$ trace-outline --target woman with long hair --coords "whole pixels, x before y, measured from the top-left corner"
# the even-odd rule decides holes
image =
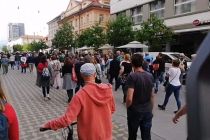
[[[179,97],[181,86],[180,78],[181,72],[180,67],[179,69],[180,61],[178,60],[173,60],[172,64],[172,68],[170,68],[167,74],[169,84],[168,85],[166,89],[166,92],[164,101],[162,105],[158,105],[159,109],[164,110],[165,110],[165,108],[172,93],[174,93],[175,98],[177,103],[178,111],[181,108],[181,102]],[[175,114],[177,111],[174,111]]]
[[[132,70],[132,65],[130,61],[130,56],[131,55],[127,54],[124,56],[124,60],[121,62],[120,67],[119,77],[121,78],[121,82],[124,96],[123,99],[123,103],[124,103],[126,102],[127,92],[128,89],[125,83],[126,83],[127,77],[131,72]]]
[[[44,97],[45,102],[47,99],[50,100],[49,91],[50,93],[50,80],[52,76],[52,69],[48,63],[47,60],[46,56],[45,55],[41,57],[41,60],[39,64],[38,65],[38,69],[37,67],[38,73],[39,74],[41,78],[40,79],[40,84],[42,88],[42,92]]]
[[[72,80],[72,71],[74,63],[74,62],[73,58],[67,57],[66,57],[64,61],[64,66],[63,64],[62,69],[63,85],[63,90],[64,88],[67,92],[68,100],[68,102],[70,102],[73,96],[73,92],[76,87],[76,85],[77,85],[75,81]]]
[[[8,120],[6,121],[8,124],[8,136],[5,136],[4,138],[1,139],[7,138],[5,139],[14,140],[19,140],[19,130],[18,121],[15,110],[14,109],[11,104],[8,103],[1,86],[0,87],[0,117],[1,115],[0,120],[1,127],[3,127],[3,119]],[[4,134],[1,130],[0,138],[0,140],[2,136],[3,138],[3,133]],[[2,131],[2,128],[1,129]]]

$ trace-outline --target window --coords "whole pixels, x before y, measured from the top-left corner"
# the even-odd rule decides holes
[[[80,24],[83,25],[83,17],[81,17]]]
[[[158,1],[151,2],[150,5],[150,15],[153,15],[159,18],[164,18],[165,4],[165,0],[156,0]]]
[[[104,16],[105,15],[101,14],[99,16],[99,24],[104,21]]]
[[[75,21],[75,27],[77,27],[77,18]]]
[[[116,17],[122,16],[126,16],[126,11],[121,11],[123,12],[120,12],[116,14],[118,16]]]
[[[197,0],[175,0],[175,15],[177,15],[191,12],[195,11],[195,1]]]
[[[88,13],[86,19],[87,23],[89,23],[89,15]]]
[[[138,25],[138,24],[142,23],[143,19],[142,8],[143,7],[139,6],[138,7],[131,9],[132,23],[133,21],[134,25]]]

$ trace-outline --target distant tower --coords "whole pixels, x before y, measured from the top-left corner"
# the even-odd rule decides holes
[[[25,35],[25,28],[24,23],[9,23],[8,26],[8,30],[9,34],[8,41],[11,41],[17,39],[22,36]]]

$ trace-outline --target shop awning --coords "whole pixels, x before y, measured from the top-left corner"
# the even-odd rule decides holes
[[[177,30],[174,31],[174,33],[178,33],[189,32],[197,31],[210,30],[210,26],[206,26],[204,27],[199,27],[187,29]]]

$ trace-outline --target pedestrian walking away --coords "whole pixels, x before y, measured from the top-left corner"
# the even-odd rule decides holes
[[[50,89],[50,79],[52,76],[52,69],[48,63],[45,55],[41,57],[41,60],[39,64],[38,65],[38,71],[40,76],[41,76],[40,80],[40,84],[42,88],[42,91],[45,102],[48,98],[49,101],[51,99],[49,95]]]
[[[73,96],[74,89],[75,89],[77,84],[76,82],[72,80],[72,74],[73,62],[73,58],[66,57],[64,61],[64,66],[62,66],[62,70],[63,84],[63,90],[64,88],[67,92],[68,100],[68,102],[70,102]]]
[[[85,86],[81,89],[78,92],[72,99],[69,105],[65,114],[58,118],[48,122],[41,127],[41,128],[45,128],[55,130],[66,127],[72,123],[73,121],[77,120],[77,126],[78,136],[79,140],[112,140],[112,114],[115,110],[115,106],[114,99],[112,92],[112,86],[109,84],[96,84],[95,81],[96,71],[95,66],[91,63],[87,63],[83,65],[82,66],[80,71],[85,82]],[[97,117],[94,116],[97,114]]]
[[[130,61],[130,55],[128,54],[126,54],[123,61],[121,62],[120,66],[121,68],[119,74],[119,78],[121,79],[119,79],[122,86],[123,94],[124,94],[123,97],[123,103],[126,103],[127,91],[128,88],[127,87],[126,83],[128,75],[132,72],[132,65]]]
[[[8,72],[9,60],[6,55],[3,55],[1,61],[2,64],[3,74],[7,74]]]
[[[179,97],[181,86],[180,78],[181,72],[180,68],[179,67],[180,61],[178,60],[173,60],[172,64],[172,68],[170,68],[167,74],[168,80],[168,84],[166,86],[166,92],[164,101],[162,105],[158,105],[159,109],[164,110],[165,110],[165,108],[172,93],[174,93],[174,96],[177,104],[177,108],[179,108],[176,110],[179,110],[181,106],[181,102]],[[174,111],[175,114],[178,111]]]
[[[133,66],[134,70],[134,73],[132,73],[128,76],[127,81],[126,83],[128,87],[128,91],[126,100],[127,112],[128,129],[128,133],[129,135],[128,140],[135,140],[137,139],[137,135],[138,129],[140,126],[142,140],[151,140],[151,134],[152,120],[153,116],[152,111],[154,104],[153,82],[154,80],[153,76],[149,73],[144,71],[142,67],[143,61],[143,56],[139,54],[134,54],[132,57],[131,62]]]

